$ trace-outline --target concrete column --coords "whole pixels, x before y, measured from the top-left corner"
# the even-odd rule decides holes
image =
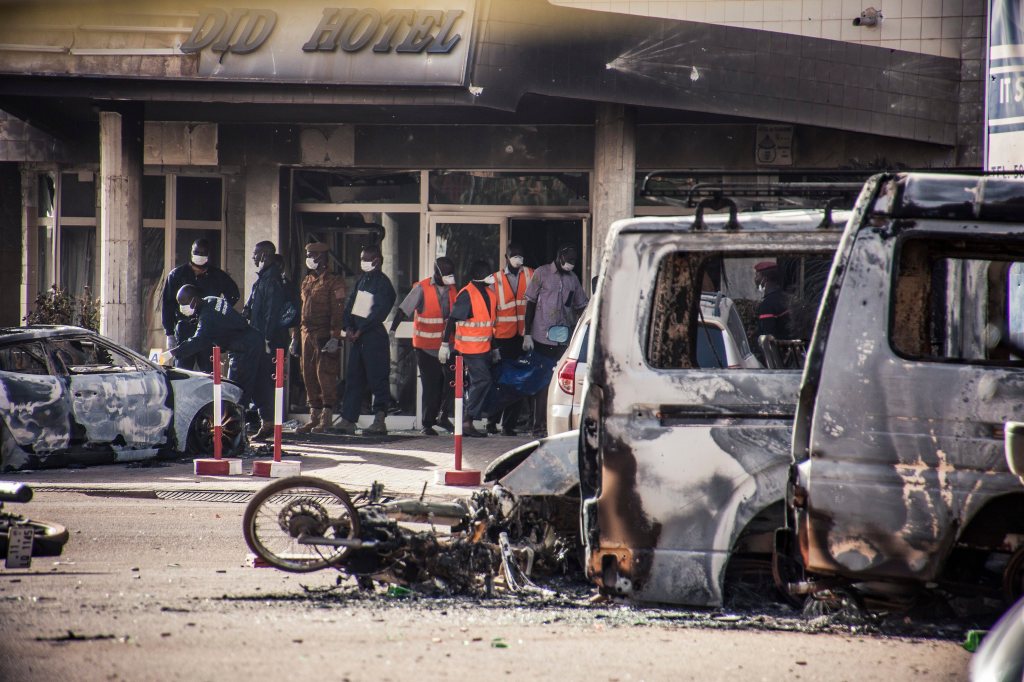
[[[596,274],[602,258],[605,238],[612,221],[634,216],[635,155],[635,115],[631,108],[618,104],[598,103],[596,111],[594,169],[592,208],[593,221],[591,258],[592,272]]]
[[[37,222],[38,184],[36,173],[22,170],[21,175],[21,198],[22,214],[21,218],[22,240],[22,251],[19,325],[23,322],[29,311],[34,307],[40,268],[44,267],[44,263],[40,263]]]
[[[256,273],[249,259],[256,244],[265,240],[272,241],[281,253],[283,246],[279,242],[280,206],[278,167],[274,164],[265,162],[245,167],[245,199],[244,252],[245,274],[241,302],[245,301],[256,279]]]
[[[100,334],[140,352],[143,320],[140,281],[141,259],[141,193],[143,164],[143,117],[133,109],[120,112],[100,111],[100,208],[98,246],[100,261]]]

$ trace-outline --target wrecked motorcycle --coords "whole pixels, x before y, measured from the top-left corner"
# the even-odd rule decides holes
[[[30,519],[4,510],[3,503],[26,503],[32,500],[33,494],[32,488],[22,483],[0,482],[0,557],[7,557],[10,541],[10,533],[13,528],[30,528],[32,532],[31,557],[48,557],[61,555],[64,546],[70,537],[66,528],[58,524]]]
[[[260,490],[248,504],[243,517],[243,532],[248,546],[258,558],[281,570],[302,573],[332,568],[355,578],[361,587],[371,587],[374,581],[405,586],[422,591],[446,593],[490,593],[500,572],[509,590],[536,589],[528,576],[534,571],[557,571],[574,550],[574,544],[555,533],[549,522],[529,504],[520,503],[499,486],[474,493],[467,501],[429,501],[422,498],[387,499],[380,484],[353,498],[337,484],[313,477],[301,476],[277,480]]]

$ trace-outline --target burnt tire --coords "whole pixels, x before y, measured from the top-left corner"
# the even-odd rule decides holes
[[[8,529],[13,525],[27,526],[33,529],[33,540],[32,557],[51,557],[61,555],[64,546],[70,537],[66,528],[62,525],[41,521],[30,520],[16,515],[2,514],[0,518],[0,556],[6,556],[9,543]]]
[[[284,571],[299,573],[313,572],[340,563],[348,553],[348,548],[300,544],[299,538],[358,538],[360,531],[359,517],[346,491],[336,484],[310,476],[297,476],[278,480],[262,488],[247,505],[243,517],[243,535],[250,550],[268,564]]]
[[[213,403],[211,402],[201,408],[194,417],[187,433],[186,450],[187,454],[209,457],[213,456],[214,423],[213,418]],[[222,417],[222,455],[227,456],[236,456],[243,452],[246,444],[244,415],[241,407],[232,402],[224,401]]]

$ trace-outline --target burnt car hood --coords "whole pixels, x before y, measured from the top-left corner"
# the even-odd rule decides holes
[[[485,482],[496,482],[515,496],[530,495],[566,495],[579,485],[578,452],[578,432],[570,431],[530,442],[503,454],[489,465],[484,474]]]

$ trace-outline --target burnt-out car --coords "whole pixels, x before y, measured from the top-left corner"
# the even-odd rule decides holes
[[[616,223],[608,236],[595,305],[580,440],[580,470],[582,530],[588,576],[606,592],[638,600],[693,605],[721,605],[727,580],[752,572],[769,573],[773,531],[783,520],[792,424],[803,359],[821,294],[842,230],[817,210],[790,210],[726,216],[634,219]],[[724,327],[710,324],[713,319],[729,320],[728,334],[738,348],[753,348],[758,358],[731,350],[721,343]],[[773,286],[761,293],[755,274],[773,268]],[[850,213],[837,211],[833,219],[840,225]],[[767,315],[777,324],[766,334]]]
[[[32,326],[19,328],[0,328],[0,468],[4,471],[138,460],[159,456],[212,452],[213,382],[209,375],[159,366],[97,334],[81,328],[66,326]],[[241,388],[227,381],[224,385],[223,451],[233,453],[244,447],[245,439],[240,407]]]
[[[925,589],[1012,599],[1024,592],[1024,485],[1010,470],[1005,455],[1014,448],[1014,423],[1024,419],[1024,356],[1019,351],[1024,333],[1024,181],[994,177],[911,173],[878,175],[865,185],[834,262],[809,352],[794,429],[791,502],[796,528],[779,547],[792,546],[819,584],[852,583],[866,594],[911,596]]]

